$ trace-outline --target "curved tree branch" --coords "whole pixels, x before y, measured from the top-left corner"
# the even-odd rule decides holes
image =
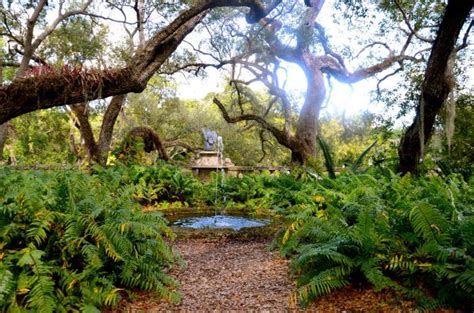
[[[176,19],[146,42],[143,48],[138,50],[134,56],[131,63],[126,67],[118,69],[95,70],[63,69],[40,76],[20,78],[7,85],[1,85],[0,90],[0,124],[5,122],[15,117],[32,111],[97,99],[134,92],[141,92],[146,86],[147,82],[184,39],[202,19],[209,9],[226,6],[235,7],[246,7],[250,8],[248,20],[252,21],[262,17],[282,1],[275,0],[266,9],[259,0],[207,0],[198,2],[198,4],[180,14]]]
[[[159,154],[161,159],[168,161],[169,157],[165,148],[159,136],[152,128],[145,126],[139,126],[131,129],[127,135],[124,141],[124,146],[130,145],[134,137],[139,137],[143,139],[145,145],[144,149],[146,152],[150,152],[154,150],[157,150]]]
[[[458,48],[457,46],[456,51],[459,51],[467,47],[468,45],[468,41],[469,35],[471,30],[474,25],[474,19],[472,19],[463,37],[463,39],[462,43]]]
[[[338,80],[345,83],[354,83],[359,81],[373,76],[378,73],[390,68],[393,64],[407,60],[414,61],[421,61],[411,56],[401,55],[396,56],[388,57],[381,62],[372,66],[354,71],[355,72],[349,72],[343,68],[337,65],[332,59],[320,57],[322,64],[321,70],[325,73],[329,74]]]
[[[293,138],[286,133],[270,123],[262,117],[257,115],[251,114],[245,114],[234,117],[230,116],[222,102],[215,97],[212,102],[217,105],[221,112],[226,122],[231,123],[236,123],[244,121],[254,121],[258,123],[262,128],[269,131],[277,140],[281,144],[287,147],[292,147],[296,144]]]

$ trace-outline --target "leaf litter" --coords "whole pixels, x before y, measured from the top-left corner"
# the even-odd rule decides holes
[[[295,279],[291,275],[289,267],[289,261],[279,255],[278,251],[269,251],[269,240],[211,239],[202,238],[198,239],[179,239],[173,243],[173,250],[181,255],[186,265],[174,268],[170,273],[181,283],[178,290],[182,297],[180,303],[174,304],[162,300],[153,293],[142,292],[137,295],[132,302],[122,302],[120,311],[125,312],[269,312],[400,312],[415,311],[414,303],[402,300],[391,293],[377,293],[370,289],[364,289],[360,290],[352,286],[346,287],[316,301],[307,308],[301,308],[293,301],[296,289]]]

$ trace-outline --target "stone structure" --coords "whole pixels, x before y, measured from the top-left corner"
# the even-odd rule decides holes
[[[202,179],[207,181],[210,177],[210,173],[213,172],[223,170],[227,172],[230,167],[234,166],[230,159],[224,158],[223,153],[223,146],[222,137],[218,136],[216,132],[208,129],[202,129],[202,131],[204,142],[204,150],[199,152],[197,158],[194,163],[191,167],[194,173]]]
[[[210,173],[223,170],[227,173],[230,168],[234,166],[229,158],[224,159],[222,153],[218,151],[199,151],[197,159],[191,167],[194,173],[199,177],[204,180],[208,180],[210,177]]]
[[[214,131],[207,129],[202,129],[202,131],[204,142],[204,149],[198,153],[197,158],[191,166],[193,173],[203,180],[209,180],[212,172],[220,171],[224,170],[227,175],[234,176],[239,176],[246,173],[250,173],[268,171],[271,173],[276,172],[288,172],[290,169],[283,167],[270,167],[248,166],[235,166],[229,158],[224,158],[222,138]]]

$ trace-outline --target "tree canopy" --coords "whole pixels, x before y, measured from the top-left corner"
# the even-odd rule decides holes
[[[4,47],[3,68],[17,68],[14,76],[10,76],[0,88],[0,123],[5,123],[15,117],[37,110],[70,105],[90,159],[105,165],[110,148],[115,123],[126,102],[126,93],[141,93],[156,73],[169,74],[186,71],[199,74],[209,67],[225,70],[229,83],[228,96],[216,94],[212,100],[227,122],[257,127],[261,143],[269,137],[291,151],[291,161],[306,164],[317,156],[317,138],[325,135],[321,133],[320,115],[330,96],[332,79],[349,84],[376,76],[378,92],[386,80],[416,71],[421,75],[414,122],[403,135],[399,150],[400,172],[415,172],[431,139],[436,118],[454,86],[454,69],[458,55],[469,49],[469,33],[473,23],[465,23],[472,8],[472,1],[451,0],[446,4],[442,1],[335,1],[257,1],[209,0],[196,2],[154,3],[138,1],[109,1],[104,4],[92,1],[84,1],[72,4],[62,1],[52,4],[45,1],[30,2],[25,6],[20,0],[2,4]],[[307,88],[302,98],[289,93],[286,86],[288,80],[287,69],[289,62],[303,69]],[[96,138],[90,125],[88,102],[112,97],[104,113],[100,131]],[[120,25],[128,35],[111,50],[100,41],[110,41],[110,25]],[[203,41],[195,44],[184,39],[196,29]],[[351,40],[342,43],[337,37],[337,31],[349,32]],[[246,13],[234,13],[233,8],[243,9]]]

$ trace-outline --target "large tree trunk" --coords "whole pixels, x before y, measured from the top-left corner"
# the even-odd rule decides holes
[[[104,166],[106,165],[110,148],[115,123],[125,101],[126,95],[113,96],[112,98],[104,114],[98,141],[95,140],[94,134],[89,120],[88,107],[86,103],[71,105],[71,109],[77,119],[79,129],[83,143],[83,145],[87,152],[87,160],[94,162]]]
[[[456,42],[460,32],[473,6],[473,0],[450,0],[448,4],[442,21],[437,33],[436,39],[433,45],[425,73],[425,77],[422,86],[421,98],[417,109],[416,116],[412,124],[406,131],[401,140],[399,148],[399,155],[400,159],[399,170],[402,174],[410,172],[415,173],[423,157],[424,146],[428,145],[433,132],[433,127],[438,114],[453,87],[453,83],[448,65],[451,54],[454,53]]]
[[[108,107],[104,115],[99,136],[97,147],[97,153],[96,160],[99,164],[106,165],[108,155],[112,141],[112,137],[114,128],[117,118],[121,111],[126,99],[126,95],[119,95],[112,98]]]
[[[326,91],[323,74],[316,64],[313,64],[313,59],[311,55],[309,55],[304,59],[309,59],[306,63],[310,63],[304,67],[308,84],[304,103],[300,112],[294,139],[298,144],[293,147],[292,151],[292,161],[301,164],[306,164],[309,158],[316,156],[316,141],[319,131],[319,118],[321,107],[326,96]]]
[[[86,150],[87,156],[88,161],[96,160],[98,152],[98,150],[93,131],[89,121],[89,109],[87,103],[78,103],[80,104],[70,105],[71,109],[74,115],[77,119],[79,130],[81,135],[81,139],[82,144]]]
[[[8,124],[6,123],[0,125],[0,163],[4,160],[3,157],[3,152],[4,150],[7,137],[8,128]]]
[[[7,123],[2,123],[4,124],[0,124],[0,164],[3,160],[3,153],[7,137],[7,133],[8,125]],[[3,84],[3,68],[1,64],[0,65],[0,84]]]

